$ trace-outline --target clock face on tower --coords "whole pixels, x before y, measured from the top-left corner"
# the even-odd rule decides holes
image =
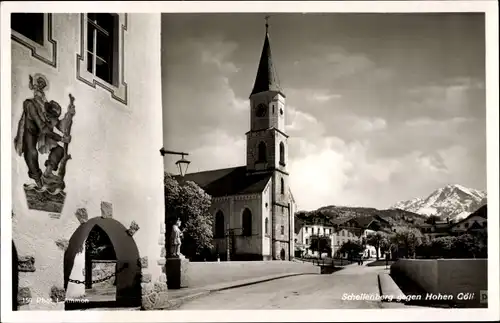
[[[268,109],[266,105],[264,104],[259,104],[256,109],[256,116],[259,117],[264,117],[266,114]]]

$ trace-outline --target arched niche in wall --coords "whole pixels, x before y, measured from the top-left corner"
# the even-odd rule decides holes
[[[133,238],[127,233],[127,229],[119,222],[111,218],[95,217],[80,225],[75,231],[71,237],[64,256],[64,287],[67,288],[70,276],[73,268],[75,257],[82,249],[84,243],[95,226],[98,226],[100,230],[104,231],[109,238],[113,247],[116,258],[116,302],[115,306],[140,306],[141,302],[141,270],[139,262],[140,255],[136,244]]]

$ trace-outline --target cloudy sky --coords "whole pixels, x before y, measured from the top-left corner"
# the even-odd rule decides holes
[[[386,208],[401,200],[426,196],[439,187],[455,183],[481,190],[486,190],[486,133],[484,33],[484,16],[479,14],[287,14],[272,14],[269,28],[272,53],[281,83],[287,98],[286,122],[289,139],[289,168],[292,189],[299,209],[310,210],[326,205],[350,205]],[[167,149],[190,152],[190,172],[245,165],[245,132],[249,130],[249,95],[253,85],[265,33],[264,14],[163,14],[162,41],[164,144]],[[175,173],[176,156],[166,156],[165,168]]]

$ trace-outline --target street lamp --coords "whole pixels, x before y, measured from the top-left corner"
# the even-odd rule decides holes
[[[177,155],[181,155],[181,159],[176,162],[177,167],[178,166],[181,177],[183,177],[186,175],[188,167],[190,163],[191,162],[183,157],[189,155],[190,154],[183,152],[178,152],[167,150],[166,149],[162,147],[160,150],[161,155],[164,156],[167,154]]]

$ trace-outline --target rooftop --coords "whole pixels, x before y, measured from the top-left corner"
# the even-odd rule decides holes
[[[186,174],[184,178],[185,181],[192,181],[205,190],[205,192],[213,197],[217,197],[258,193],[262,192],[271,178],[272,174],[248,174],[246,166],[238,166],[240,167],[227,168]],[[179,175],[174,178],[178,179]]]

